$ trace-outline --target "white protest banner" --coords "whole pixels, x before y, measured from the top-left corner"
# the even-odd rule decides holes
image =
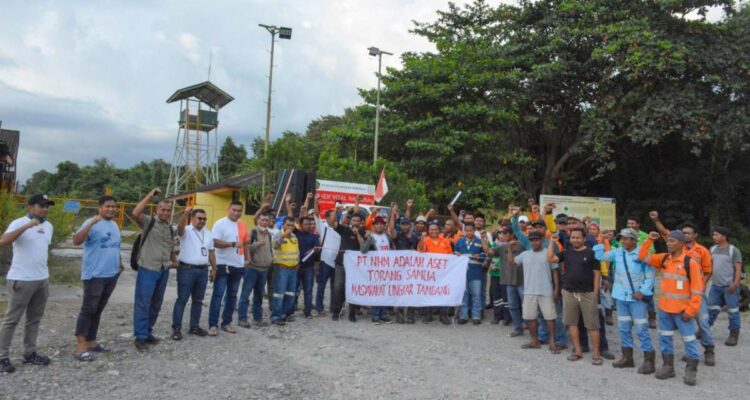
[[[445,306],[456,306],[461,304],[466,286],[466,276],[468,265],[468,257],[449,254],[424,253],[408,250],[398,251],[374,251],[366,253],[355,251],[346,251],[344,255],[344,265],[346,273],[346,298],[349,303],[367,306],[420,307]]]

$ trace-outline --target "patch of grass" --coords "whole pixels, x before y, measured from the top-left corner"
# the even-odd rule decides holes
[[[81,260],[79,258],[69,257],[62,257],[50,255],[48,263],[49,263],[49,280],[51,284],[67,284],[80,287],[82,284],[80,277]],[[6,275],[0,275],[0,285],[4,286],[6,283]]]

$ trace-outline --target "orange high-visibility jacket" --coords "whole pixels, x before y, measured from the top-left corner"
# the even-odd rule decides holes
[[[688,278],[684,263],[685,256],[690,256],[684,249],[679,255],[673,256],[667,253],[661,253],[649,255],[649,249],[653,242],[649,237],[640,247],[638,258],[649,264],[661,272],[661,293],[658,303],[659,309],[668,313],[678,314],[684,312],[690,316],[695,316],[699,311],[702,299],[703,283],[703,275],[700,264],[694,260],[690,259],[690,277]]]
[[[692,259],[699,263],[701,267],[702,271],[704,275],[708,275],[712,273],[712,256],[709,250],[705,247],[699,244],[694,242],[692,247],[688,249],[687,255]]]

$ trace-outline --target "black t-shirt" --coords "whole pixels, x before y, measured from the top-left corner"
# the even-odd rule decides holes
[[[595,257],[592,249],[587,247],[581,251],[577,251],[571,248],[564,251],[558,255],[561,262],[565,263],[563,278],[562,283],[562,288],[570,292],[593,292],[594,288],[594,271],[600,271],[600,263]]]
[[[360,245],[356,235],[351,228],[340,223],[335,229],[335,230],[341,237],[340,251],[339,252],[336,259],[336,265],[343,265],[343,255],[345,250],[353,250],[360,251]]]

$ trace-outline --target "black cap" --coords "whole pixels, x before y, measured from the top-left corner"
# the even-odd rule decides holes
[[[411,220],[405,217],[400,217],[399,219],[399,223],[402,224],[411,224]]]
[[[567,222],[568,216],[562,212],[555,217],[555,222]]]
[[[47,195],[43,194],[35,194],[28,199],[27,204],[30,205],[48,205],[52,206],[55,205],[55,202],[49,199]]]
[[[528,238],[530,241],[535,240],[541,240],[542,238],[542,234],[539,232],[535,231],[530,233],[529,232]]]
[[[545,221],[541,219],[538,219],[532,223],[532,226],[541,226],[545,228],[547,227]]]

